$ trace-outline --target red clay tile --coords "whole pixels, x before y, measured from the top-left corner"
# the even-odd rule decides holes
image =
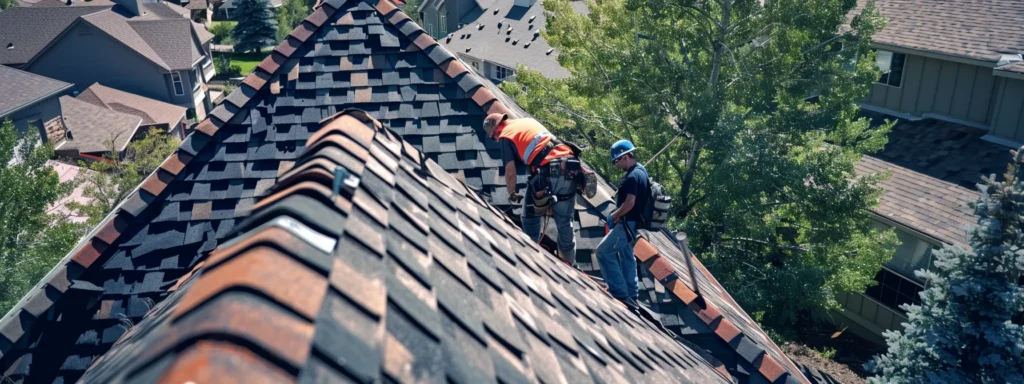
[[[393,14],[389,17],[389,22],[390,20],[391,24],[396,26],[403,21],[408,20],[410,20],[410,18],[406,13],[402,12],[398,12]]]
[[[299,183],[298,179],[319,181],[325,185],[333,183],[333,174],[329,171],[336,168],[336,164],[323,158],[317,158],[305,162],[298,167],[290,170],[279,177],[278,188]],[[350,171],[361,174],[362,168]]]
[[[298,26],[292,30],[292,31],[289,35],[298,41],[300,46],[304,42],[308,41],[311,36],[315,34],[317,28],[311,24],[304,22]]]
[[[318,9],[308,16],[304,21],[307,22],[318,28],[325,23],[330,15],[326,12],[331,8],[325,6]]]
[[[274,51],[284,56],[289,57],[302,45],[303,41],[300,40],[292,36],[289,36],[276,47],[275,47]]]
[[[183,284],[197,272],[202,269],[205,264],[205,260],[199,262],[190,270],[179,278],[177,280],[173,286],[168,289],[168,292],[174,292]]]
[[[362,88],[355,88],[355,103],[367,103],[371,102],[372,96],[372,89],[368,87]]]
[[[445,72],[450,78],[454,78],[464,73],[468,72],[467,68],[457,59],[452,59],[440,65],[441,70]]]
[[[696,293],[691,290],[681,281],[677,279],[670,282],[665,285],[668,290],[675,296],[680,299],[683,303],[688,305],[696,300],[697,296]]]
[[[226,378],[239,383],[266,384],[293,382],[294,378],[284,370],[254,353],[248,348],[222,341],[202,340],[178,354],[171,364],[163,371],[164,373],[157,382],[162,384],[185,383],[208,383],[221,382]]]
[[[762,359],[758,369],[759,372],[767,378],[769,382],[774,382],[787,372],[781,364],[769,355],[766,353],[762,355]]]
[[[270,74],[259,71],[252,71],[242,82],[242,84],[247,85],[257,90],[262,89],[262,88],[270,78]]]
[[[435,39],[425,32],[423,32],[413,40],[413,44],[417,46],[421,50],[425,50],[431,46],[438,44]]]
[[[376,8],[379,13],[384,16],[388,16],[391,12],[397,10],[397,7],[388,0],[381,0],[377,2]]]
[[[363,87],[368,86],[368,72],[352,72],[350,76],[350,86],[355,87]]]
[[[257,67],[270,74],[273,74],[284,64],[287,59],[288,58],[278,53],[274,52],[266,57]]]
[[[649,270],[654,276],[658,281],[663,281],[675,272],[674,267],[663,257],[655,257],[648,268]]]
[[[124,231],[128,229],[133,220],[126,218],[127,213],[120,212],[112,219],[103,224],[95,235],[95,238],[100,240],[110,245],[112,245]]]
[[[741,332],[732,322],[727,319],[723,317],[718,323],[718,324],[714,331],[719,337],[727,343],[731,342],[733,339],[741,334]]]
[[[709,325],[717,319],[722,317],[722,313],[713,305],[705,301],[706,305],[706,308],[701,309],[695,304],[689,305],[700,319]]]
[[[96,239],[91,239],[84,244],[81,249],[78,250],[72,258],[73,261],[86,268],[90,267],[108,247],[108,245]]]
[[[161,164],[161,168],[170,173],[175,175],[179,174],[188,163],[192,160],[193,156],[181,150],[177,150]]]
[[[265,246],[260,246],[245,252],[222,264],[205,269],[199,280],[193,283],[180,303],[174,308],[173,317],[178,318],[224,291],[236,287],[242,287],[259,291],[310,319],[315,318],[327,289],[327,279],[293,258],[275,249]]]
[[[158,197],[162,191],[166,188],[167,184],[173,180],[175,176],[161,169],[158,169],[143,182],[140,188]]]
[[[635,243],[633,248],[633,252],[637,259],[641,262],[645,262],[651,258],[657,256],[659,253],[657,249],[645,239],[641,236]]]
[[[340,196],[334,196],[332,191],[322,184],[311,181],[303,181],[283,190],[274,193],[264,198],[253,206],[254,211],[270,205],[280,200],[290,196],[300,190],[304,190],[322,195],[325,199],[333,201],[338,208],[344,212],[350,212],[352,203],[346,199]]]
[[[485,87],[482,86],[475,89],[471,97],[475,103],[479,106],[483,107],[489,102],[496,100],[495,95],[489,90]]]

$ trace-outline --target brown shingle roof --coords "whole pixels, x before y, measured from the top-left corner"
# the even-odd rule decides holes
[[[80,7],[13,7],[0,12],[0,65],[20,65],[28,62],[77,19],[82,16],[110,9],[110,6],[84,6]]]
[[[936,53],[991,62],[997,62],[1002,53],[1024,53],[1024,1],[1012,0],[876,0],[876,5],[888,24],[872,38],[873,42]],[[867,0],[859,0],[855,15]]]
[[[186,108],[137,95],[111,88],[95,83],[80,94],[75,98],[102,107],[140,117],[143,125],[166,124],[172,130],[185,116]]]
[[[111,149],[108,144],[112,142],[117,151],[124,150],[143,120],[139,117],[98,106],[64,95],[60,100],[61,108],[64,122],[72,138],[55,149],[58,154],[76,155],[78,153],[102,153]]]
[[[56,95],[70,88],[71,84],[15,69],[7,66],[0,65],[0,111],[0,122],[8,114],[20,108],[25,107],[42,100]]]

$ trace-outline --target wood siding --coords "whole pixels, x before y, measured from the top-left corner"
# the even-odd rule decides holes
[[[992,115],[992,125],[991,134],[1003,138],[1020,142],[1024,142],[1024,115],[1021,114],[1024,109],[1024,80],[1011,79],[1007,78],[999,78],[997,82],[998,83],[996,88],[998,104],[994,108]]]
[[[977,66],[912,55],[907,55],[901,87],[893,87],[876,83],[865,102],[870,105],[917,116],[929,113],[987,126],[991,121],[991,105],[993,101],[993,94],[996,90],[994,77],[991,69]]]

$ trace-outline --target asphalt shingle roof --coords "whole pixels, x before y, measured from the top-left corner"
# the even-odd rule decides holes
[[[71,87],[71,84],[15,69],[7,66],[0,65],[0,113],[0,119],[15,110],[39,101],[45,98],[56,94]]]
[[[163,381],[176,382],[201,377],[230,377],[233,381],[384,382],[528,382],[595,381],[709,383],[730,382],[695,352],[634,315],[605,293],[597,283],[540,248],[505,216],[375,120],[360,121],[361,111],[332,120],[305,143],[306,151],[253,208],[251,215],[208,257],[175,283],[172,293],[83,375],[82,382]]]
[[[143,125],[167,124],[172,130],[185,116],[186,108],[111,88],[95,83],[78,95],[76,99],[99,106],[135,116],[140,117]]]
[[[469,320],[443,329],[462,346],[460,328],[450,332],[452,326],[476,328],[471,297],[493,305],[503,301],[476,290],[462,302],[443,303],[448,279],[476,284],[474,274],[489,275],[490,265],[480,266],[472,256],[478,241],[497,239],[510,232],[502,224],[473,238],[473,228],[495,217],[480,211],[493,205],[502,213],[511,211],[499,172],[501,154],[496,144],[484,138],[481,125],[484,115],[500,111],[523,117],[493,85],[475,75],[388,1],[330,0],[312,14],[241,83],[153,174],[0,323],[0,372],[33,381],[75,381],[121,337],[123,345],[147,332],[125,325],[124,318],[136,324],[148,317],[159,332],[157,316],[182,306],[171,301],[189,296],[168,293],[218,246],[226,247],[234,232],[253,230],[245,219],[265,205],[280,177],[300,163],[310,137],[319,134],[321,120],[347,108],[363,109],[407,144],[406,153],[422,152],[428,172],[445,186],[428,189],[425,197],[408,191],[406,178],[387,176],[400,167],[387,159],[400,150],[393,143],[357,135],[318,152],[350,169],[366,168],[359,182],[365,198],[355,199],[344,226],[324,225],[338,221],[319,205],[302,203],[292,206],[308,218],[303,224],[340,239],[343,231],[359,231],[344,238],[361,244],[345,250],[383,254],[420,276],[397,267],[386,270],[400,278],[424,276],[434,289],[417,293],[437,296],[443,318]],[[683,339],[699,341],[716,355],[705,359],[733,375],[775,382],[806,382],[804,376],[725,294],[707,294],[708,310],[687,304],[684,284],[672,284],[662,269],[646,269],[643,276],[677,288],[668,295],[654,287],[657,303],[645,290],[645,299],[663,320],[689,332]],[[597,198],[577,201],[578,261],[590,273],[597,273],[592,251],[604,233],[599,218],[612,209],[611,190],[602,180]],[[540,280],[525,280],[533,305],[562,312],[555,286],[575,287],[576,274],[533,257],[515,259]],[[649,372],[648,362],[662,359],[648,350],[621,350],[600,350],[626,369]],[[468,355],[480,359],[437,367],[458,367],[457,375],[511,373],[502,366],[486,369],[489,352]],[[661,259],[678,266],[686,260],[663,233],[651,233],[650,239]],[[95,366],[116,367],[132,354],[113,352]],[[316,325],[312,332],[339,331],[312,314],[303,319]],[[437,233],[427,237],[379,236],[392,228],[402,234]],[[406,313],[421,322],[439,311],[432,309]],[[357,263],[350,267],[370,278],[382,276]],[[406,258],[420,244],[428,259]],[[456,359],[442,344],[438,362]],[[558,348],[543,364],[563,361]],[[41,345],[30,340],[49,339],[57,331],[63,336]],[[630,335],[618,346],[642,345]],[[319,199],[317,192],[292,191],[306,198]],[[576,339],[561,332],[555,344]],[[292,366],[284,371],[294,374],[310,369]],[[377,161],[359,162],[368,155],[351,156],[366,151]],[[401,311],[387,310],[387,324]],[[580,363],[589,350],[568,359]],[[348,219],[376,226],[347,225]],[[576,299],[598,301],[589,293]],[[414,246],[396,248],[405,239]],[[450,200],[445,191],[464,197]],[[734,328],[748,336],[736,338]],[[562,369],[567,381],[575,376]],[[592,337],[612,337],[610,331]],[[452,173],[459,183],[443,176]],[[330,294],[348,295],[332,288]],[[524,248],[498,248],[514,252]]]
[[[115,148],[119,151],[125,148],[142,122],[142,118],[91,104],[68,96],[61,96],[60,101],[64,123],[73,138],[54,149],[58,154],[97,153],[105,152],[110,149],[109,143],[113,143]]]
[[[876,6],[889,23],[872,38],[873,42],[984,61],[997,62],[1003,53],[1024,53],[1024,2],[1017,0],[876,0]],[[858,8],[852,13],[857,14],[867,1],[858,0]]]
[[[144,43],[154,50],[168,67],[175,70],[191,69],[194,63],[202,57],[198,44],[193,37],[192,31],[193,27],[192,22],[188,19],[176,18],[172,19],[129,21],[128,23],[142,39]]]
[[[866,156],[856,167],[859,174],[892,171],[892,177],[881,184],[884,190],[880,206],[873,211],[879,215],[934,237],[944,243],[968,247],[969,237],[968,229],[976,224],[977,218],[968,204],[975,202],[979,195],[976,185],[982,182],[981,177],[992,175],[999,177],[1003,174],[1010,159],[1009,148],[982,140],[987,131],[936,120],[926,119],[918,121],[899,121],[889,136],[889,142],[882,151],[872,156]]]
[[[37,54],[79,17],[109,9],[111,6],[83,6],[79,7],[15,7],[0,11],[0,65],[18,65],[26,63]]]
[[[539,72],[549,78],[562,78],[569,77],[569,72],[557,63],[558,51],[548,52],[551,48],[543,37],[534,34],[545,27],[546,15],[541,1],[537,1],[530,7],[515,7],[512,0],[484,0],[485,10],[473,21],[467,20],[468,24],[439,41],[453,52],[493,62],[514,69],[521,64]]]

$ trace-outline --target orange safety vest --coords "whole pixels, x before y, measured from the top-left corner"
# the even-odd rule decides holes
[[[551,141],[554,137],[542,124],[531,118],[523,118],[506,121],[497,137],[508,139],[513,143],[520,158],[525,163],[532,166],[535,159]],[[541,161],[539,165],[545,165],[553,159],[572,155],[571,149],[563,144],[556,144]]]

